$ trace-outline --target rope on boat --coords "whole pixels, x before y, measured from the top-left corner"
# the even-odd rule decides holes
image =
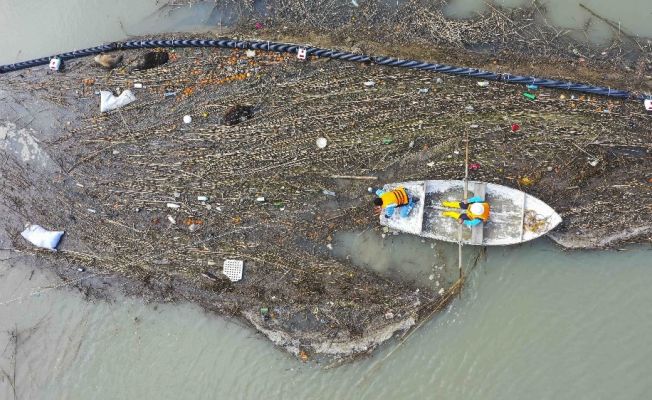
[[[47,64],[56,56],[64,61],[97,54],[125,49],[207,47],[259,50],[290,53],[297,53],[301,50],[305,50],[307,56],[314,56],[352,62],[367,63],[391,67],[405,68],[494,81],[516,84],[529,85],[624,99],[644,100],[645,96],[637,95],[627,91],[572,82],[568,82],[536,77],[491,72],[474,68],[460,67],[414,60],[403,60],[390,57],[366,55],[343,51],[285,43],[255,40],[250,41],[229,39],[174,39],[170,40],[137,40],[121,42],[115,42],[103,45],[17,63],[0,66],[0,73],[5,73]]]

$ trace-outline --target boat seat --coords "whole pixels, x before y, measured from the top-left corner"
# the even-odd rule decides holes
[[[472,190],[474,196],[479,196],[486,200],[485,196],[486,190],[486,183],[482,182],[474,182],[474,186]]]
[[[483,236],[484,224],[480,224],[471,228],[472,232],[471,233],[471,237],[470,244],[475,245],[482,245],[483,241]],[[486,183],[482,182],[474,182],[473,190],[473,195],[481,197],[486,200],[485,196],[486,188]]]

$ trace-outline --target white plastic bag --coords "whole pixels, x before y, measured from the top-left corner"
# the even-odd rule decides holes
[[[129,90],[124,90],[118,97],[114,96],[112,92],[108,91],[100,91],[101,100],[100,109],[101,112],[106,112],[114,110],[122,107],[136,100],[135,95]]]
[[[49,231],[38,225],[29,225],[21,234],[25,239],[34,245],[38,247],[45,248],[51,250],[55,250],[64,234],[64,231]]]

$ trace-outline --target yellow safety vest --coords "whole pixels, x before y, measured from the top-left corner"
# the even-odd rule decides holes
[[[408,204],[408,196],[406,190],[402,187],[388,192],[383,193],[380,197],[382,199],[383,203],[382,207],[385,208],[389,206],[399,206],[403,205]]]

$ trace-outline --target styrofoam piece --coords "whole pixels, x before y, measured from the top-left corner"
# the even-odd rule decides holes
[[[118,97],[114,96],[112,92],[108,91],[100,91],[101,100],[100,109],[101,112],[106,112],[114,110],[122,107],[136,100],[135,95],[129,90],[125,90]]]
[[[35,246],[51,250],[55,250],[64,234],[64,231],[50,231],[45,229],[39,225],[29,225],[21,234],[24,238]]]
[[[316,144],[319,149],[322,149],[326,147],[328,142],[326,138],[322,137],[321,137],[316,140]]]
[[[224,261],[223,268],[223,274],[227,276],[232,282],[236,282],[242,279],[243,267],[243,260],[234,260],[228,259]]]

